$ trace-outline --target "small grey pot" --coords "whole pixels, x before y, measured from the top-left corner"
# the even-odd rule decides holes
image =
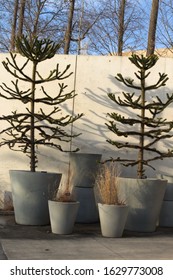
[[[124,229],[128,214],[129,207],[126,205],[110,205],[98,203],[98,205],[100,221],[102,235],[105,237],[122,237]]]
[[[49,200],[48,202],[50,218],[51,227],[52,233],[59,234],[71,234],[73,231],[74,225],[76,220],[76,216],[78,211],[79,205],[80,204],[78,201],[74,202],[62,202]]]

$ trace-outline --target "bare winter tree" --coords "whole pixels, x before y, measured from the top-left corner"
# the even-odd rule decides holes
[[[18,31],[17,36],[20,37],[21,37],[23,33],[24,19],[25,8],[26,0],[20,0],[19,11],[19,16]]]
[[[11,28],[11,38],[10,47],[10,51],[14,52],[15,50],[15,42],[16,36],[21,37],[23,33],[24,20],[24,16],[26,0],[14,0],[14,5],[13,18]]]
[[[90,43],[90,47],[94,53],[99,54],[108,54],[112,55],[117,54],[121,55],[122,51],[129,50],[135,50],[144,47],[144,41],[141,37],[141,30],[144,30],[145,24],[145,19],[141,5],[141,1],[135,1],[135,6],[133,0],[100,0],[98,9],[102,10],[102,13],[91,32],[89,35]]]
[[[121,0],[120,5],[119,13],[118,18],[119,22],[118,27],[118,55],[121,56],[122,56],[123,47],[123,43],[124,29],[124,20],[125,12],[126,0]]]
[[[16,36],[17,22],[18,10],[19,4],[19,0],[15,0],[14,5],[13,18],[11,28],[11,38],[10,47],[10,51],[14,52],[15,50],[15,40]]]
[[[140,49],[148,49],[148,53],[152,53],[157,43],[169,46],[171,48],[172,44],[173,30],[172,26],[173,4],[173,0],[153,0],[152,4],[151,15],[148,8],[152,0],[101,0],[97,1],[87,0],[61,0],[57,1],[49,0],[0,0],[0,51],[14,51],[15,47],[15,36],[22,34],[27,35],[31,38],[37,36],[42,37],[47,37],[52,40],[58,42],[63,42],[59,51],[60,53],[79,54],[83,51],[88,54],[96,54],[109,55],[116,54],[120,55],[125,51],[134,51]],[[150,29],[147,28],[150,21]],[[157,28],[157,38],[156,35],[156,26]]]
[[[150,21],[148,35],[148,40],[147,51],[146,55],[149,56],[153,54],[154,54],[155,47],[156,41],[156,35],[157,23],[159,7],[159,0],[152,0],[152,5],[150,17]]]
[[[67,24],[66,22],[67,4],[64,0],[55,1],[49,0],[0,0],[0,9],[3,13],[0,13],[0,48],[4,51],[15,51],[15,40],[16,36],[20,36],[21,34],[28,35],[31,39],[33,36],[46,37],[52,40],[60,42],[64,36],[64,31]]]
[[[42,13],[44,13],[44,8],[46,4],[47,1],[45,0],[44,1],[38,0],[36,5],[33,4],[33,1],[27,1],[27,14],[25,18],[25,28],[29,37],[30,37],[30,40],[35,37],[40,35],[40,27],[41,25],[39,21],[43,20],[42,19]],[[32,26],[31,24],[32,21]]]
[[[85,43],[87,46],[87,41],[89,40],[88,35],[92,30],[93,27],[98,20],[100,16],[100,10],[96,12],[95,10],[93,13],[91,2],[84,0],[72,0],[70,1],[66,1],[69,2],[68,18],[64,42],[64,52],[65,54],[74,53],[81,54],[81,53],[85,48],[86,50]],[[86,41],[83,45],[83,40],[84,42],[86,38]]]
[[[64,19],[64,15],[66,12],[67,3],[62,0],[58,1],[44,0],[36,0],[38,1],[32,0],[26,0],[25,12],[24,25],[24,31],[30,38],[31,39],[37,36],[41,38],[46,37],[54,41],[58,41],[58,42],[62,41],[64,30],[66,23]]]
[[[69,0],[70,3],[68,17],[67,26],[65,34],[64,43],[64,54],[68,54],[69,53],[70,45],[72,34],[72,26],[74,13],[75,5],[75,0]]]
[[[84,0],[82,0],[81,5],[81,9],[80,13],[79,22],[78,27],[79,25],[78,29],[79,27],[78,38],[77,42],[78,46],[77,48],[77,52],[80,56],[82,47],[81,45],[81,42],[83,38],[81,38],[82,32],[83,21],[85,9],[84,8]]]
[[[158,38],[159,44],[163,46],[163,48],[166,48],[170,50],[170,52],[173,52],[173,26],[172,22],[173,16],[173,1],[171,0],[167,0],[165,1],[160,1],[160,14],[158,28]]]

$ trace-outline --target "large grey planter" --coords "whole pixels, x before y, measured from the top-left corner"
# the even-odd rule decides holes
[[[16,223],[24,225],[45,225],[50,224],[49,212],[48,207],[48,200],[55,194],[55,190],[59,187],[59,185],[61,178],[61,174],[41,172],[20,171],[12,170],[8,173],[10,173],[14,210]]]
[[[109,205],[98,203],[99,215],[100,218],[101,232],[104,237],[122,237],[124,229],[128,214],[129,207],[126,205]]]
[[[50,216],[51,228],[52,232],[56,234],[71,234],[73,231],[74,226],[78,209],[80,203],[78,202],[62,202],[48,200],[49,210]]]
[[[155,231],[157,226],[161,209],[163,199],[167,185],[167,181],[153,178],[154,179],[143,179],[123,178],[119,178],[119,184],[120,188],[119,189],[120,200],[124,200],[128,206],[129,204],[129,212],[127,220],[125,227],[126,230],[141,232],[151,232]]]
[[[76,198],[76,200],[80,202],[80,205],[78,213],[76,220],[76,222],[81,223],[92,223],[97,222],[99,221],[99,217],[97,204],[95,199],[95,195],[93,187],[94,187],[96,175],[97,174],[102,155],[101,154],[83,153],[70,153],[70,166],[72,174],[72,185],[74,186],[74,190]]]
[[[164,197],[160,214],[159,221],[159,226],[164,227],[173,227],[173,176],[162,174],[158,175],[159,178],[165,179],[168,181]]]

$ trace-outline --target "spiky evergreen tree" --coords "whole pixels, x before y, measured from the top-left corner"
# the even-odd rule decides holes
[[[148,166],[154,169],[150,162],[168,157],[173,157],[173,150],[168,150],[165,152],[160,151],[156,144],[161,140],[168,139],[173,137],[171,131],[173,127],[173,121],[167,121],[167,119],[163,119],[160,115],[173,101],[173,94],[167,94],[164,102],[157,94],[154,98],[148,95],[151,90],[155,90],[166,85],[168,78],[167,74],[163,73],[159,73],[159,77],[157,82],[151,85],[148,85],[147,80],[148,76],[152,73],[149,70],[157,63],[158,57],[154,55],[148,57],[135,55],[133,55],[129,58],[132,63],[137,67],[138,71],[134,73],[139,82],[137,85],[134,80],[130,78],[124,78],[122,74],[119,73],[115,78],[121,83],[135,91],[136,92],[128,93],[123,92],[121,96],[116,97],[114,93],[109,93],[108,96],[113,102],[120,106],[133,109],[136,113],[136,117],[126,117],[115,112],[107,114],[110,118],[109,122],[106,124],[109,130],[119,137],[124,137],[125,141],[120,141],[108,139],[107,141],[119,149],[124,149],[137,150],[138,154],[136,159],[118,158],[111,160],[119,161],[126,166],[133,166],[137,165],[137,178],[146,178],[144,166]],[[139,141],[136,143],[129,143],[127,139],[131,136],[133,136]],[[152,157],[148,156],[145,159],[145,152],[152,153]],[[122,131],[120,124],[127,127]],[[136,130],[136,125],[138,125],[139,130]],[[140,115],[137,114],[140,110]]]
[[[3,116],[0,119],[6,120],[10,125],[0,132],[0,134],[6,134],[9,136],[1,141],[0,146],[8,145],[10,149],[19,150],[27,154],[30,159],[30,165],[31,171],[35,172],[37,164],[36,146],[43,145],[57,148],[58,150],[63,151],[63,149],[59,142],[70,142],[72,138],[78,136],[77,134],[72,134],[65,131],[64,128],[71,124],[82,116],[83,114],[62,116],[62,111],[59,105],[66,101],[75,97],[74,89],[67,93],[64,92],[68,86],[62,82],[72,75],[72,72],[69,72],[70,65],[67,65],[65,69],[61,72],[59,69],[59,64],[57,64],[56,69],[50,71],[46,78],[42,77],[38,70],[38,65],[45,60],[53,58],[59,48],[59,44],[56,44],[48,39],[44,39],[40,40],[36,37],[33,41],[29,41],[25,36],[21,38],[17,38],[16,45],[19,53],[26,58],[26,60],[21,67],[17,60],[17,54],[10,53],[10,57],[3,61],[3,65],[10,74],[17,79],[11,83],[14,85],[11,87],[4,83],[0,86],[4,91],[0,93],[0,97],[10,100],[18,100],[23,103],[30,105],[26,108],[26,112],[19,113],[15,110],[11,115]],[[58,88],[56,96],[51,96],[45,89],[42,84],[56,80],[59,81],[57,88]],[[20,89],[19,81],[30,83],[30,87],[26,90]],[[37,97],[37,85],[41,85],[42,97]],[[49,113],[44,112],[43,106],[45,104],[52,108]],[[31,61],[32,65],[31,72],[28,74],[27,66]],[[38,102],[40,105],[40,109],[38,113],[35,107]]]

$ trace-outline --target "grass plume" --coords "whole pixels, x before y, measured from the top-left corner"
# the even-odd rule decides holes
[[[106,204],[113,205],[118,204],[116,205],[126,204],[119,200],[118,193],[118,179],[120,174],[120,170],[118,165],[114,162],[108,162],[110,163],[105,163],[102,165],[101,166],[96,177],[96,184],[95,182],[96,190],[97,192],[101,203]]]
[[[74,196],[73,189],[72,179],[73,175],[71,169],[70,163],[69,162],[68,170],[67,179],[65,183],[66,184],[61,185],[61,186],[58,190],[56,196],[56,198],[54,200],[62,202],[72,202],[76,201]]]

